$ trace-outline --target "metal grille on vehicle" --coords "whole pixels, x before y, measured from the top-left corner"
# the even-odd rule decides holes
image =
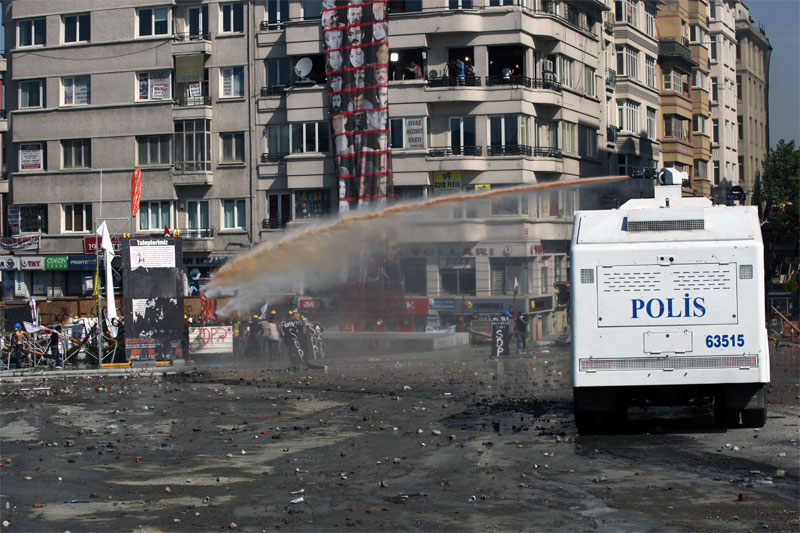
[[[629,232],[652,231],[677,231],[700,230],[704,229],[704,219],[686,219],[684,220],[652,220],[628,221],[627,228]]]
[[[602,281],[603,292],[651,292],[657,290],[661,282],[657,274],[650,272],[618,270],[620,271],[603,272]]]
[[[673,281],[674,285],[677,290],[695,290],[699,289],[724,290],[728,290],[732,289],[729,280],[734,279],[731,275],[731,271],[730,267],[720,267],[714,270],[675,270],[673,273]]]
[[[580,280],[582,284],[594,284],[594,270],[590,269],[580,269]]]
[[[753,279],[753,265],[739,265],[739,279]]]
[[[758,357],[754,355],[744,355],[740,356],[692,356],[658,357],[614,358],[580,358],[579,367],[581,371],[605,371],[638,370],[704,369],[719,368],[758,368]]]

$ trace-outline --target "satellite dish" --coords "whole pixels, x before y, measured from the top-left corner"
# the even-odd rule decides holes
[[[294,72],[297,78],[304,80],[308,74],[312,71],[313,65],[312,60],[307,57],[303,57],[297,61],[294,67]]]

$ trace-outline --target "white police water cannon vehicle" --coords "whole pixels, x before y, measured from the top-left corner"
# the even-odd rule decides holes
[[[766,386],[770,378],[768,342],[765,320],[763,246],[756,206],[714,206],[709,199],[681,196],[681,185],[688,175],[668,167],[657,174],[653,198],[629,200],[616,210],[576,211],[571,245],[572,329],[572,380],[576,426],[581,433],[618,430],[625,425],[629,406],[713,404],[716,423],[723,427],[762,427],[766,420]]]

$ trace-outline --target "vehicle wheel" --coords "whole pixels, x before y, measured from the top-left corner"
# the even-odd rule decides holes
[[[598,433],[598,421],[596,416],[592,413],[580,412],[576,412],[574,416],[575,418],[575,424],[578,430],[578,433],[582,435],[590,435]]]
[[[729,409],[727,403],[722,395],[716,395],[714,402],[714,406],[715,422],[718,427],[726,429],[735,428],[739,426],[739,411],[734,409]]]
[[[759,428],[765,426],[767,415],[766,408],[757,408],[755,409],[746,409],[742,411],[742,426],[750,428]]]

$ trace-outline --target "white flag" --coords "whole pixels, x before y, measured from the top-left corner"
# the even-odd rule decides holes
[[[113,279],[113,273],[111,263],[114,256],[113,245],[105,220],[98,229],[97,233],[101,238],[101,246],[105,253],[105,262],[106,282],[107,294],[106,298],[107,304],[107,314],[106,318],[110,320],[118,317],[115,302]]]
[[[113,258],[115,255],[113,249],[113,244],[105,222],[104,220],[97,230],[97,235],[101,236],[101,246],[103,250]]]

